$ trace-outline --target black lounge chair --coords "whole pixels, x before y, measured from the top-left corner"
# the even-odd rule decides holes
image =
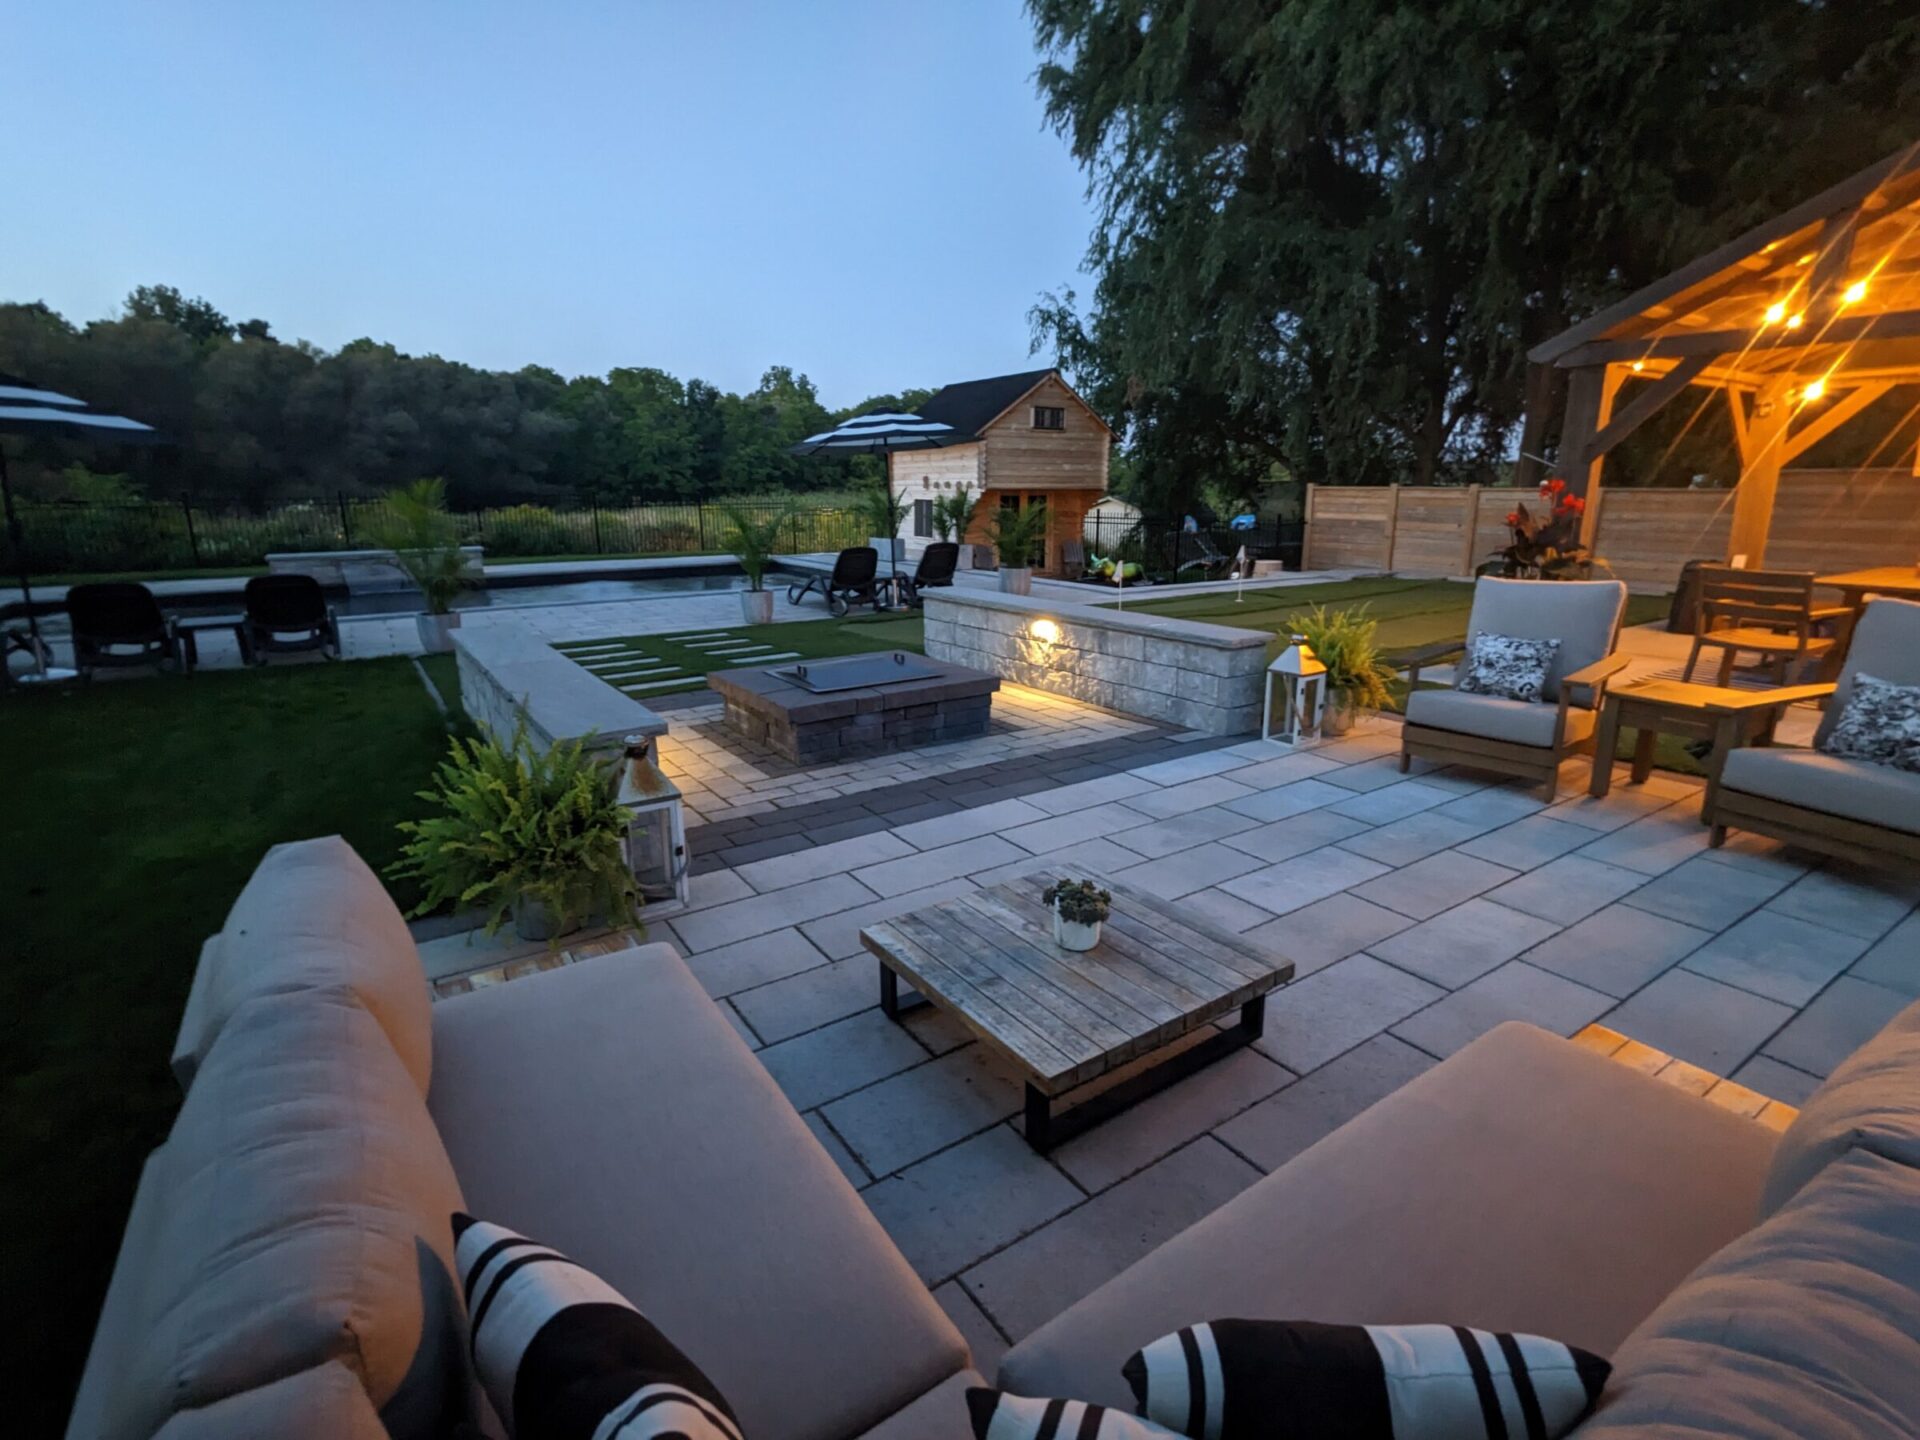
[[[790,585],[788,593],[789,604],[797,605],[808,593],[822,593],[831,614],[842,617],[854,603],[879,606],[875,583],[878,569],[878,551],[870,545],[840,550],[830,575],[813,575],[804,584]]]
[[[1232,558],[1221,552],[1209,534],[1203,530],[1196,532],[1186,532],[1178,536],[1176,543],[1177,549],[1184,549],[1189,541],[1199,551],[1198,555],[1178,565],[1176,575],[1184,575],[1189,569],[1200,568],[1205,578],[1212,579],[1230,569],[1233,563]]]
[[[97,668],[117,668],[159,663],[170,666],[175,660],[175,635],[148,587],[127,581],[79,584],[70,588],[65,599],[71,627],[76,669],[88,680]]]
[[[1062,577],[1069,580],[1080,580],[1086,576],[1086,552],[1084,542],[1076,540],[1062,541],[1059,555]]]
[[[255,576],[245,586],[245,657],[250,663],[264,664],[267,653],[288,653],[317,649],[338,659],[341,653],[337,620],[317,579],[303,574]]]
[[[902,577],[899,587],[903,604],[918,608],[922,603],[923,598],[920,592],[925,589],[952,587],[958,563],[959,544],[953,542],[935,542],[928,545],[919,560],[914,574],[910,577]]]

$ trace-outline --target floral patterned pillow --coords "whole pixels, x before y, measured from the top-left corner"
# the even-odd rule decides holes
[[[1464,692],[1490,695],[1537,704],[1543,700],[1544,686],[1561,644],[1557,639],[1527,639],[1483,631],[1472,638],[1465,664],[1456,680],[1455,689]]]
[[[1862,673],[1855,673],[1850,697],[1822,748],[1827,753],[1920,773],[1920,686],[1902,686]]]

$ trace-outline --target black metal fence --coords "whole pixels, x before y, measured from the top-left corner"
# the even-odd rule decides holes
[[[341,550],[378,547],[386,503],[382,498],[341,497],[283,502],[265,510],[200,498],[121,504],[23,503],[18,506],[31,574],[91,574],[259,566],[270,552]],[[654,554],[707,554],[721,552],[732,528],[719,504],[690,503],[622,506],[545,506],[526,503],[455,514],[462,543],[483,545],[489,557]],[[838,549],[867,540],[867,521],[849,508],[800,504],[783,523],[780,550],[797,553]],[[755,518],[768,519],[784,508],[778,501],[731,502]],[[20,568],[9,537],[0,533],[0,570],[12,575]]]
[[[1187,530],[1184,517],[1144,517],[1136,521],[1118,516],[1090,514],[1085,521],[1084,539],[1091,553],[1139,561],[1151,576],[1195,579],[1224,568],[1244,545],[1253,559],[1283,561],[1289,569],[1300,569],[1306,528],[1304,522],[1263,521],[1250,528],[1237,529],[1223,523]]]

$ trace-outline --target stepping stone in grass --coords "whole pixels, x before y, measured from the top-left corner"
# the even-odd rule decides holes
[[[682,686],[694,683],[698,677],[685,676],[677,678],[617,686],[624,693],[632,693],[652,691],[672,686]]]
[[[755,664],[760,664],[801,658],[798,652],[783,652],[736,659],[730,659],[727,663],[738,665]]]
[[[657,638],[677,642],[685,642],[699,639],[724,637],[731,632],[723,631],[689,632],[665,635]]]

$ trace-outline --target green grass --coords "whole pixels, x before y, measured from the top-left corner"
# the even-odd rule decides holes
[[[0,1123],[0,1173],[4,1173],[4,1294],[32,1298],[35,1317],[11,1366],[26,1400],[21,1433],[57,1433],[63,1427],[145,1154],[163,1138],[180,1098],[166,1064],[201,941],[214,931],[265,849],[280,841],[340,832],[377,868],[397,854],[396,823],[420,809],[414,797],[447,745],[444,724],[410,660],[392,659],[136,679],[0,699],[0,754],[6,757],[5,805],[0,805],[0,895],[6,896],[0,1011],[9,1016],[1,1069],[7,1097]],[[458,717],[452,657],[426,662]]]
[[[742,625],[696,631],[559,644],[555,647],[621,690],[639,699],[703,688],[707,672],[776,662],[776,658],[814,659],[899,649],[920,652],[922,648],[922,619],[915,615],[881,615],[751,626]],[[713,653],[708,644],[718,645],[724,653]]]

